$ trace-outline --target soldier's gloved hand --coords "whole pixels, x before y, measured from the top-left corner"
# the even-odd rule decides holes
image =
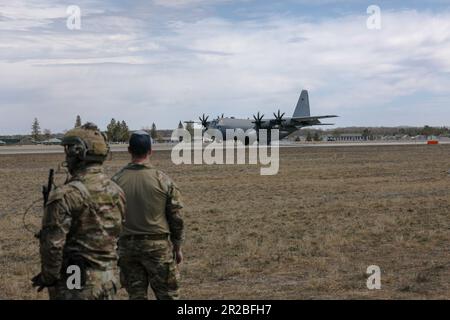
[[[40,273],[31,279],[33,288],[34,287],[38,287],[37,292],[41,292],[44,288],[53,286],[55,284],[56,280],[46,281],[46,280],[42,275],[42,273]]]

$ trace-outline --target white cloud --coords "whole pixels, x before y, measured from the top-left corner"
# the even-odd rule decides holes
[[[301,88],[309,88],[313,112],[317,114],[337,113],[343,117],[337,121],[339,125],[379,124],[394,125],[445,124],[445,119],[450,119],[448,88],[450,84],[450,12],[435,14],[427,12],[403,11],[399,12],[384,12],[382,30],[372,31],[366,28],[366,15],[332,18],[317,22],[306,22],[301,19],[274,16],[266,19],[233,21],[212,17],[187,22],[172,15],[163,25],[134,16],[119,13],[88,16],[83,22],[83,29],[79,32],[42,31],[36,30],[27,32],[3,31],[0,46],[0,108],[9,114],[8,121],[0,117],[0,133],[26,131],[33,116],[40,117],[43,126],[58,130],[71,126],[77,113],[104,126],[113,117],[127,120],[132,128],[139,128],[155,122],[161,127],[174,127],[181,120],[191,119],[204,112],[213,116],[223,113],[245,117],[259,111],[269,114],[279,108],[291,114]],[[423,111],[426,101],[411,101],[415,95],[430,96],[434,112],[424,116]],[[179,6],[185,1],[173,1]],[[421,117],[413,117],[420,112]]]
[[[5,1],[4,3],[0,3],[0,30],[21,31],[27,31],[36,28],[48,27],[53,23],[59,19],[65,21],[69,15],[65,12],[70,4],[52,1],[22,0],[15,0],[13,1]],[[82,15],[86,17],[93,14],[99,14],[105,11],[100,10],[88,5],[92,3],[88,0],[81,0],[81,3],[86,4],[86,10],[82,10]],[[80,0],[77,1],[79,4]]]
[[[159,6],[175,8],[183,8],[189,6],[194,6],[202,4],[211,5],[215,5],[222,2],[228,2],[231,0],[153,0],[154,4]]]
[[[2,18],[0,22],[0,30],[27,30],[34,27],[42,27],[51,23],[53,19],[63,18],[66,17],[66,7],[61,5],[55,6],[49,6],[41,5],[35,1],[31,1],[27,2],[19,0],[1,4],[0,5],[0,17]]]

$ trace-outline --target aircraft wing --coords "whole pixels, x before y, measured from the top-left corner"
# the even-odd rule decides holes
[[[339,116],[333,115],[327,115],[323,116],[319,116],[299,117],[295,117],[291,118],[291,121],[295,123],[298,123],[299,126],[321,125],[331,125],[329,124],[324,124],[320,122],[320,119],[334,118]]]

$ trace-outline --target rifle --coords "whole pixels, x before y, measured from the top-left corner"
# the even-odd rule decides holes
[[[47,204],[49,197],[51,191],[54,184],[54,169],[50,169],[49,174],[47,185],[46,187],[45,184],[42,188],[43,199],[44,203],[44,209]]]
[[[47,185],[42,186],[43,202],[44,208],[46,207],[48,200],[54,184],[54,169],[50,169],[49,174]],[[41,234],[41,231],[38,232],[34,234],[35,238],[39,239]],[[28,211],[28,209],[24,215],[23,220],[25,219],[25,216]]]
[[[44,209],[45,209],[51,192],[54,184],[54,169],[50,169],[48,178],[47,185],[42,186],[43,201]],[[48,286],[42,282],[42,278],[41,273],[31,279],[32,283],[33,283],[33,287],[38,287],[37,292],[41,292],[44,288]],[[35,234],[35,238],[40,239],[41,235],[41,231],[39,231],[39,232]],[[26,214],[27,213],[25,213],[24,218]]]

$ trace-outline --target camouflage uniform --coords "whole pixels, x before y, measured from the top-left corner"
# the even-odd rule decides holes
[[[125,204],[124,195],[120,188],[107,177],[100,166],[91,166],[74,176],[68,183],[52,192],[43,219],[43,226],[40,237],[40,251],[43,277],[47,279],[58,279],[55,286],[49,289],[50,299],[112,299],[115,293],[117,281],[114,276],[117,260],[116,245],[121,226],[121,222]],[[82,269],[84,283],[81,290],[68,290],[66,283],[67,276],[66,271],[69,265],[77,265]]]
[[[127,206],[123,228],[119,243],[119,262],[121,283],[126,288],[130,299],[148,299],[147,291],[150,286],[158,299],[170,300],[179,298],[179,272],[173,254],[173,245],[180,246],[184,238],[184,229],[181,214],[182,204],[179,190],[169,177],[148,164],[129,164],[112,178],[125,191]]]
[[[79,128],[69,131],[63,139],[63,143],[66,147],[66,158],[72,178],[63,186],[54,190],[50,195],[45,209],[40,237],[41,273],[33,279],[33,286],[48,287],[50,299],[112,299],[116,293],[117,281],[114,275],[117,270],[117,257],[116,248],[125,209],[125,197],[122,190],[104,174],[101,164],[109,151],[105,139],[97,128],[95,129],[90,128]],[[70,289],[67,285],[67,278],[73,274],[67,274],[68,266],[78,266],[81,271],[81,289]]]

